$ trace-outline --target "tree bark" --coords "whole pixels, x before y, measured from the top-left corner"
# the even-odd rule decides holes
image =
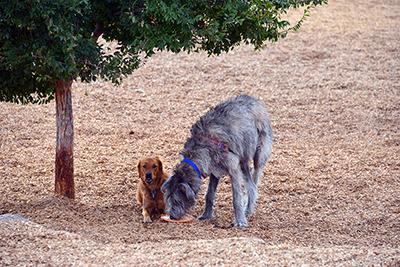
[[[56,84],[55,96],[56,108],[56,124],[57,128],[56,145],[55,175],[55,194],[74,199],[75,197],[74,177],[73,162],[73,122],[72,103],[71,90],[72,80],[70,81],[57,81]]]

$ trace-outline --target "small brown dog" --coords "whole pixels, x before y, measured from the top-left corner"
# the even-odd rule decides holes
[[[160,189],[165,180],[169,177],[165,172],[164,174],[162,163],[158,157],[154,158],[148,158],[140,160],[138,164],[138,173],[140,179],[136,195],[137,203],[142,206],[143,222],[146,223],[152,223],[151,215],[156,214],[161,214],[165,211],[164,196]]]

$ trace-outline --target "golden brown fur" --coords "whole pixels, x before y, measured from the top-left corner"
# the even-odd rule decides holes
[[[136,195],[137,203],[142,206],[143,222],[148,223],[152,222],[151,215],[163,213],[165,209],[164,198],[163,194],[160,190],[161,186],[168,177],[167,173],[164,173],[162,163],[158,157],[154,158],[148,158],[140,160],[138,164],[138,173],[140,178]]]

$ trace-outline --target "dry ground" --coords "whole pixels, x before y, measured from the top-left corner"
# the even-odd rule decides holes
[[[0,265],[224,265],[349,265],[400,265],[400,2],[396,0],[380,1],[357,1],[331,0],[328,6],[316,8],[301,30],[259,52],[245,45],[219,57],[208,57],[204,54],[157,54],[117,88],[103,82],[89,84],[75,83],[73,90],[75,125],[75,170],[77,197],[74,203],[52,197],[55,141],[55,102],[41,106],[22,106],[0,102],[0,213],[17,213],[29,218],[32,222],[0,222]],[[216,218],[212,222],[175,225],[158,221],[149,225],[142,224],[140,210],[133,202],[137,182],[136,165],[139,158],[159,154],[169,172],[179,159],[178,154],[184,143],[192,123],[211,106],[238,93],[248,93],[264,100],[270,112],[275,136],[274,151],[261,183],[258,209],[247,230],[231,229],[232,211],[229,179],[224,178],[217,195]],[[194,214],[198,216],[204,203],[205,182]]]

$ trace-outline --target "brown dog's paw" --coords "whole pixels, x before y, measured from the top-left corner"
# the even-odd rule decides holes
[[[147,209],[143,209],[142,211],[143,219],[143,223],[150,223],[152,222],[150,214],[148,210]]]
[[[144,217],[143,219],[143,223],[152,223],[152,221],[150,217]]]

